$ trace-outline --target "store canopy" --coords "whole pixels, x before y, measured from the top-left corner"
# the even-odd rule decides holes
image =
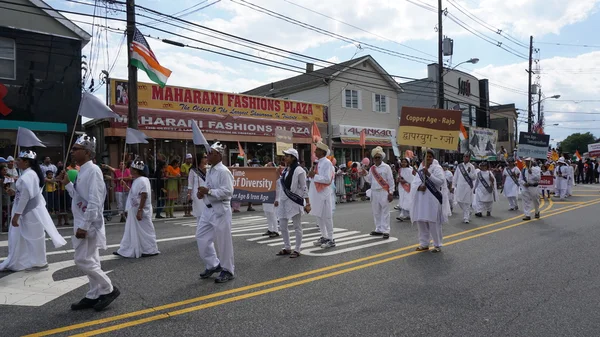
[[[389,140],[378,138],[369,138],[367,137],[365,142],[367,147],[368,146],[384,146],[391,147],[393,143]],[[351,137],[340,137],[342,144],[349,145],[359,145],[360,139],[358,136],[357,138]]]

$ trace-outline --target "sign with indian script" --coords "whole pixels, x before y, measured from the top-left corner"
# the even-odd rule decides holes
[[[185,112],[196,112],[237,117],[248,117],[264,119],[271,119],[302,122],[326,122],[325,105],[265,97],[253,96],[182,87],[166,86],[162,88],[157,84],[138,82],[138,104],[139,108],[145,108]],[[110,79],[110,105],[128,105],[127,80]]]
[[[276,152],[279,157],[284,155],[283,151],[293,148],[293,132],[282,128],[280,128],[275,130],[276,148]]]
[[[400,124],[397,135],[397,144],[402,145],[424,147],[449,150],[457,150],[459,139],[458,134],[460,129],[461,111],[455,110],[447,110],[426,108],[406,107],[402,107],[401,113]]]
[[[260,168],[238,167],[230,167],[230,171],[232,172],[234,181],[234,191],[232,201],[259,203],[274,203],[276,191],[276,182],[279,177],[276,168]]]

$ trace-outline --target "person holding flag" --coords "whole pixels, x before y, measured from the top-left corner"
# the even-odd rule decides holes
[[[474,181],[476,177],[476,171],[474,166],[470,162],[470,153],[465,153],[463,157],[463,163],[459,164],[454,176],[452,186],[454,190],[454,198],[463,212],[463,223],[470,223],[471,207],[473,200],[473,195]]]
[[[361,174],[371,186],[370,193],[371,202],[375,225],[375,230],[369,234],[373,236],[381,236],[385,239],[389,239],[390,233],[390,204],[394,198],[393,194],[395,189],[393,174],[389,165],[383,162],[385,154],[382,148],[378,146],[371,151],[371,156],[375,164],[370,167],[369,171],[363,168]]]
[[[519,168],[515,167],[515,163],[514,158],[508,158],[508,165],[503,171],[502,175],[503,183],[502,182],[504,196],[507,197],[509,203],[510,211],[518,210],[519,179],[520,175]]]

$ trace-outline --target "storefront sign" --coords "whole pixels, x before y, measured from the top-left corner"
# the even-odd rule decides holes
[[[549,145],[550,135],[546,135],[534,133],[520,132],[519,140],[518,149],[517,155],[522,158],[531,157],[537,159],[547,159],[548,147]]]
[[[397,141],[399,145],[404,145],[424,147],[439,149],[456,150],[458,145],[458,135],[460,127],[461,116],[461,112],[456,110],[448,110],[424,108],[406,107],[402,107],[401,114],[400,126],[398,130]]]
[[[391,129],[377,128],[354,126],[344,125],[334,126],[334,137],[340,137],[343,144],[354,145],[359,145],[360,141],[360,134],[362,130],[365,130],[366,137],[365,142],[367,146],[392,146],[391,140],[395,135],[395,130]]]
[[[275,133],[276,147],[276,152],[278,156],[282,156],[284,155],[283,151],[293,148],[293,133],[290,131],[283,129],[276,129]]]
[[[497,130],[489,129],[485,128],[471,127],[469,129],[469,137],[468,139],[469,149],[471,153],[471,158],[475,160],[488,160],[495,161],[497,156],[496,151],[496,147],[498,136]]]
[[[192,132],[192,123],[196,122],[204,133],[251,136],[264,136],[275,137],[275,133],[277,129],[283,129],[292,132],[294,137],[303,138],[311,138],[310,129],[312,124],[303,122],[283,121],[264,119],[260,120],[254,118],[242,117],[222,116],[210,114],[179,112],[139,108],[138,113],[138,129],[143,130],[170,131],[181,132]],[[127,108],[117,106],[112,109],[122,117],[115,119],[110,122],[111,127],[119,128],[123,128],[127,127]]]
[[[138,105],[145,108],[187,112],[195,112],[225,116],[243,117],[308,122],[326,122],[324,105],[280,99],[236,94],[181,87],[167,86],[163,88],[155,84],[138,82]],[[110,84],[110,105],[128,106],[127,81],[111,79]]]
[[[588,155],[591,157],[599,157],[600,155],[600,143],[597,143],[593,144],[589,144],[588,147]]]
[[[460,76],[458,79],[458,92],[456,92],[460,95],[467,96],[471,96],[471,84],[469,80],[463,80]]]
[[[233,175],[234,185],[234,193],[231,201],[259,203],[275,203],[276,183],[278,176],[276,168],[258,168],[236,167],[231,167],[230,169]]]

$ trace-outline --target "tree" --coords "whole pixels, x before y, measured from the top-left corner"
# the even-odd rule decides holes
[[[577,150],[582,154],[587,151],[587,145],[592,144],[596,142],[596,137],[589,132],[583,134],[579,133],[575,133],[570,135],[565,139],[561,143],[561,148],[562,152],[573,153]]]

